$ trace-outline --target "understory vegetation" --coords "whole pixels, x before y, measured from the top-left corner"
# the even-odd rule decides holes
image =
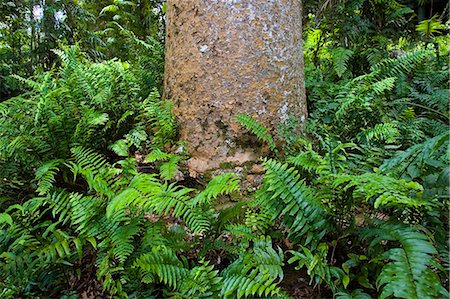
[[[244,131],[255,136],[271,152],[257,163],[262,167],[261,184],[256,190],[247,186],[251,166],[243,166],[241,172],[226,168],[200,178],[189,178],[186,162],[188,153],[185,143],[177,135],[178,126],[170,101],[162,99],[165,6],[162,1],[56,1],[45,4],[35,1],[3,1],[0,6],[0,72],[0,298],[224,298],[300,298],[286,285],[290,275],[306,278],[315,298],[449,298],[449,275],[449,46],[447,10],[420,20],[407,1],[381,0],[353,1],[305,1],[304,56],[309,117],[303,128],[294,117],[273,133],[245,114],[235,116]],[[32,15],[41,6],[44,17]],[[418,1],[423,9],[430,1]],[[65,16],[57,20],[57,11]]]

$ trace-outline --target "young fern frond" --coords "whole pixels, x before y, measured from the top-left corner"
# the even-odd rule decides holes
[[[272,136],[265,127],[258,122],[253,118],[244,114],[240,114],[236,116],[236,118],[240,123],[240,124],[252,133],[257,136],[258,139],[268,144],[268,145],[272,151],[277,152],[276,144],[275,143]]]

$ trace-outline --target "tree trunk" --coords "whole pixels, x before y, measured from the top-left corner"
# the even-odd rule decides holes
[[[189,166],[199,172],[219,167],[221,163],[241,164],[250,161],[255,161],[262,154],[261,149],[237,122],[234,118],[238,114],[244,113],[257,119],[273,132],[292,115],[303,122],[307,116],[304,85],[301,20],[302,16],[301,0],[167,0],[167,26],[165,76],[165,97],[173,100],[180,127],[181,139],[188,142],[189,151],[192,156]]]

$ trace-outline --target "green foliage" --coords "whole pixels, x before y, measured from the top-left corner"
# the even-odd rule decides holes
[[[437,195],[441,197],[446,197],[448,193],[448,171],[447,167],[449,158],[447,152],[449,137],[449,133],[445,132],[435,137],[418,144],[412,146],[406,150],[391,158],[386,160],[380,167],[381,172],[392,173],[407,180],[420,180],[423,184],[425,188],[425,192],[430,196]]]
[[[306,238],[303,242],[305,245],[319,241],[325,234],[327,230],[327,221],[325,213],[319,201],[315,199],[310,189],[301,181],[298,171],[285,164],[280,163],[273,160],[267,160],[263,162],[266,172],[262,187],[258,193],[257,198],[258,203],[266,208],[273,220],[280,218],[282,225],[286,227],[289,232],[288,238],[297,242],[305,236]]]
[[[436,15],[430,19],[421,21],[416,27],[416,30],[428,38],[435,35],[435,34],[439,33],[445,28],[443,24],[438,20]]]
[[[384,265],[377,279],[377,287],[383,289],[379,298],[387,298],[393,295],[397,298],[435,298],[441,296],[448,296],[447,292],[439,283],[439,278],[432,268],[434,259],[433,255],[437,253],[428,236],[421,232],[416,228],[398,224],[383,224],[377,229],[372,229],[366,237],[375,237],[370,244],[370,246],[375,246],[382,240],[397,241],[402,247],[391,248],[376,258],[380,260],[392,260],[388,264]]]
[[[226,298],[241,298],[255,295],[269,297],[267,296],[282,297],[283,295],[277,285],[276,279],[283,280],[283,272],[281,267],[283,264],[283,254],[281,250],[275,251],[272,247],[270,238],[261,237],[255,240],[254,246],[252,251],[243,253],[236,261],[223,271],[224,278],[223,285],[221,292],[221,297]]]
[[[317,253],[313,254],[307,247],[301,246],[302,251],[289,251],[293,256],[287,262],[291,264],[296,262],[299,264],[295,267],[298,270],[305,266],[307,268],[307,272],[310,277],[311,281],[315,280],[315,286],[325,281],[328,285],[332,286],[334,285],[333,278],[339,280],[343,276],[343,271],[336,267],[330,267],[327,260],[328,246],[324,243],[319,244],[317,249]],[[344,283],[344,287],[347,287],[348,283],[349,282],[345,283],[345,276],[343,279]]]
[[[55,51],[61,58],[63,66],[58,72],[46,73],[36,80],[20,79],[29,84],[32,89],[28,94],[1,103],[2,120],[0,124],[1,129],[0,140],[0,165],[2,165],[2,176],[8,179],[0,184],[0,188],[7,193],[11,187],[16,188],[31,180],[32,169],[37,168],[47,161],[67,158],[70,153],[70,148],[76,145],[87,146],[97,150],[105,147],[116,139],[128,132],[126,139],[130,145],[140,148],[149,136],[153,136],[153,143],[162,146],[176,134],[176,123],[171,113],[170,103],[160,101],[158,94],[155,90],[145,102],[141,100],[139,82],[130,70],[130,65],[113,60],[102,63],[91,63],[83,59],[75,46],[64,51]],[[55,165],[47,165],[40,168],[41,175],[52,176],[49,172]],[[153,124],[146,128],[143,123]]]
[[[256,135],[258,139],[268,144],[271,150],[275,152],[277,151],[276,145],[271,135],[265,127],[254,119],[244,114],[241,114],[236,116],[236,118],[241,124],[243,126],[252,133]]]
[[[332,57],[335,73],[340,77],[342,77],[346,71],[348,67],[347,63],[353,53],[350,49],[346,49],[341,47],[334,49],[332,53]]]
[[[85,296],[91,290],[99,296],[121,298],[290,298],[284,291],[286,277],[286,262],[306,271],[311,285],[325,298],[447,298],[448,269],[448,111],[448,40],[439,16],[417,23],[411,9],[394,0],[382,0],[305,2],[305,9],[311,13],[305,23],[305,68],[309,118],[299,133],[294,119],[275,136],[253,118],[240,114],[235,119],[273,152],[278,160],[263,158],[264,179],[256,192],[240,189],[251,167],[243,166],[243,173],[220,173],[206,183],[202,177],[188,178],[186,172],[187,151],[181,140],[176,146],[177,126],[170,101],[159,99],[163,79],[165,6],[161,0],[118,1],[83,1],[40,2],[44,17],[32,16],[33,2],[8,1],[0,3],[0,194],[0,298]]]
[[[336,187],[342,184],[346,186],[342,190],[353,190],[353,196],[357,198],[361,197],[366,200],[372,200],[375,209],[384,206],[396,206],[400,205],[404,207],[419,207],[427,204],[422,199],[420,195],[423,190],[422,186],[416,182],[407,182],[403,180],[399,180],[374,173],[368,173],[357,176],[347,175],[341,175],[334,180],[334,186]]]

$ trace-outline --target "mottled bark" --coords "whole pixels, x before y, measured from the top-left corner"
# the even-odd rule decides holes
[[[238,164],[257,159],[262,151],[248,136],[234,118],[237,114],[244,113],[256,118],[271,130],[276,131],[278,124],[286,121],[289,115],[295,115],[299,120],[304,121],[306,113],[304,86],[301,21],[301,1],[297,0],[167,0],[167,27],[165,77],[165,97],[173,100],[176,114],[179,120],[182,139],[187,141],[191,155],[190,166],[200,172],[219,167],[220,163],[227,162]]]

